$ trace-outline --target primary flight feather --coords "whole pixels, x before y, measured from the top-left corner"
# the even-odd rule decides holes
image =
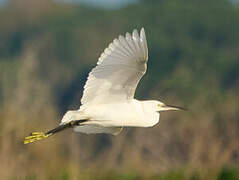
[[[180,110],[181,108],[173,106],[169,106],[159,101],[155,100],[141,101],[134,99],[135,91],[139,81],[145,73],[147,68],[148,54],[147,42],[144,28],[142,28],[139,35],[137,29],[133,30],[132,34],[126,33],[125,37],[120,35],[118,39],[114,39],[104,51],[98,60],[97,65],[89,74],[84,89],[83,95],[81,101],[82,104],[78,110],[74,111],[69,111],[64,115],[60,124],[57,128],[51,130],[46,133],[39,132],[35,133],[31,133],[31,135],[25,138],[24,143],[27,144],[50,136],[67,128],[73,127],[75,131],[89,134],[92,133],[107,133],[116,135],[116,134],[120,133],[123,127],[151,127],[159,122],[159,111],[176,110]]]

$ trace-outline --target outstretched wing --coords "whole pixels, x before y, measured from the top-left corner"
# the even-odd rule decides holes
[[[97,66],[90,72],[86,83],[84,87],[83,98],[82,96],[81,103],[84,105],[93,104],[91,103],[97,104],[124,101],[134,98],[135,90],[139,81],[146,71],[147,67],[148,54],[147,43],[144,29],[142,28],[139,35],[137,30],[134,30],[132,34],[126,33],[126,36],[124,37],[120,35],[118,39],[114,39],[114,40],[104,51],[101,55],[97,63]]]

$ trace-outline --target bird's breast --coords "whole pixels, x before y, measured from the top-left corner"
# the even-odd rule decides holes
[[[84,109],[85,113],[89,116],[92,121],[96,122],[101,125],[106,127],[110,127],[114,126],[119,127],[146,127],[153,126],[156,120],[158,123],[159,115],[152,113],[148,113],[144,112],[141,105],[136,103],[115,103],[113,104],[106,104],[91,106],[90,106]],[[152,122],[154,123],[152,126]]]

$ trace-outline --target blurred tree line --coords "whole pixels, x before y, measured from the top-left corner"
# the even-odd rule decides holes
[[[44,0],[38,1],[20,0],[11,0],[7,6],[0,8],[0,135],[0,156],[2,160],[0,174],[4,177],[24,177],[28,175],[37,179],[52,177],[51,172],[61,171],[61,164],[69,173],[64,179],[77,179],[82,175],[79,171],[93,171],[100,167],[100,170],[108,169],[121,172],[128,168],[133,171],[147,173],[158,173],[173,170],[180,168],[186,170],[175,175],[176,179],[186,179],[192,176],[200,179],[220,177],[225,177],[219,171],[228,172],[225,166],[237,166],[239,162],[239,146],[238,142],[239,132],[238,87],[239,79],[239,7],[225,0],[143,0],[120,9],[108,10],[99,9],[81,5],[67,4]],[[127,130],[117,137],[102,135],[97,136],[75,135],[69,131],[47,141],[27,147],[21,145],[21,140],[28,132],[49,127],[54,127],[66,110],[75,109],[79,107],[85,81],[91,68],[95,66],[97,59],[110,42],[120,34],[131,32],[135,28],[139,29],[145,27],[149,51],[148,71],[137,89],[136,98],[143,99],[160,99],[169,104],[185,106],[190,110],[186,113],[163,114],[161,125],[151,129],[133,129]],[[52,159],[51,163],[44,165],[50,158]],[[132,179],[140,177],[132,175]],[[106,166],[101,166],[103,160]],[[93,177],[86,175],[85,179]],[[24,170],[30,166],[29,171]]]

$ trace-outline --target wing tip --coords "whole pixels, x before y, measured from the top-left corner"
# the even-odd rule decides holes
[[[145,32],[145,30],[143,26],[140,31],[140,35],[141,39],[142,37],[146,37]]]
[[[129,33],[129,32],[126,32],[125,37],[130,36],[132,35],[133,38],[133,35],[136,35],[137,34],[139,35],[140,34],[140,36],[139,36],[141,39],[142,37],[146,37],[146,35],[145,35],[145,28],[143,27],[140,29],[140,31],[138,31],[136,28],[135,29],[133,29],[132,34]],[[120,36],[122,36],[120,35]],[[140,33],[139,32],[140,32]]]
[[[137,29],[134,29],[132,33],[132,38],[137,40],[141,38],[140,37]]]

